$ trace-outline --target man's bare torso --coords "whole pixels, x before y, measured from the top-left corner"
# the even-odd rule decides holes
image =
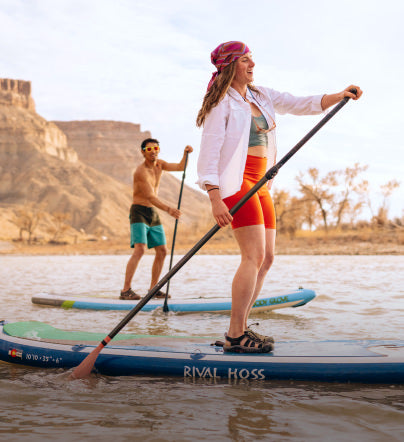
[[[150,192],[152,188],[153,196],[157,196],[163,169],[163,160],[157,160],[155,164],[148,166],[144,163],[138,166],[134,174],[133,189],[133,204],[137,204],[150,207],[154,205],[149,201]]]

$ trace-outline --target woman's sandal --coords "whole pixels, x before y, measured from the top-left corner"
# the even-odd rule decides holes
[[[232,338],[226,335],[225,337],[226,341],[230,343],[230,345],[224,345],[223,348],[224,352],[250,353],[267,353],[273,351],[273,344],[270,342],[266,342],[261,340],[257,338],[254,338],[247,333],[249,332],[244,332],[244,334],[236,338]],[[240,343],[244,340],[243,344]]]
[[[254,331],[251,329],[251,325],[260,325],[257,323],[249,325],[246,330],[245,333],[246,333],[250,336],[248,337],[254,338],[254,337],[265,342],[269,342],[273,344],[275,342],[273,337],[269,336],[263,335]]]

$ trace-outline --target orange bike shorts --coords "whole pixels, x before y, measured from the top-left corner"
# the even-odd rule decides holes
[[[267,186],[263,185],[236,213],[233,217],[232,228],[236,229],[240,227],[264,224],[267,229],[276,229],[276,217],[274,205]],[[247,158],[241,189],[235,194],[223,200],[230,210],[266,173],[267,158],[265,158],[248,155]]]

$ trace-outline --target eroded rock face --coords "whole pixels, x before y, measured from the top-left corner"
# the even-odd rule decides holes
[[[99,121],[53,121],[67,136],[68,144],[73,147],[79,156],[79,160],[122,183],[133,187],[133,174],[137,166],[144,160],[140,147],[143,140],[153,136],[149,131],[141,131],[140,125],[127,122],[111,121]],[[208,217],[210,213],[210,203],[205,195],[190,187],[185,183],[181,209],[183,222],[190,224],[203,215]],[[182,172],[163,173],[159,191],[159,198],[173,207],[177,207],[181,181]],[[164,224],[173,225],[173,220],[166,212],[161,212],[161,217]],[[178,162],[182,157],[184,146],[178,146]],[[190,155],[189,161],[197,161],[194,153]],[[165,160],[163,151],[160,157]]]
[[[141,140],[152,136],[150,132],[140,130],[140,124],[112,121],[87,121],[49,122],[35,112],[35,106],[31,96],[31,83],[18,80],[0,79],[0,208],[17,208],[32,204],[48,214],[59,213],[70,215],[69,224],[78,231],[109,236],[127,236],[129,231],[128,213],[132,200],[132,190],[133,170],[144,160],[140,150]],[[205,213],[210,213],[210,206],[207,197],[185,185],[182,208],[182,221],[191,226]],[[159,195],[165,202],[175,207],[178,201],[181,173],[163,173]],[[166,212],[162,212],[161,217],[167,228],[172,228],[174,221]],[[178,162],[182,155],[182,148],[178,156]]]
[[[32,204],[46,213],[69,213],[71,226],[78,230],[82,230],[88,233],[100,232],[107,235],[121,235],[127,232],[127,214],[131,201],[130,187],[120,183],[78,160],[78,154],[68,143],[67,137],[62,130],[53,123],[46,120],[36,113],[34,103],[30,95],[31,91],[30,83],[17,80],[1,79],[0,85],[0,204],[5,208],[9,207],[18,208]]]
[[[26,109],[30,110],[35,112],[35,106],[33,98],[31,96],[31,82],[22,80],[8,79],[0,79],[0,104],[9,105]]]
[[[66,135],[54,124],[46,120],[36,113],[34,101],[31,96],[31,83],[27,81],[7,79],[0,79],[0,159],[1,163],[16,155],[16,152],[27,151],[34,148],[40,152],[46,154],[59,158],[65,161],[74,162],[78,161],[78,156],[74,149],[68,145]]]
[[[126,184],[132,186],[132,174],[134,169],[143,159],[140,149],[140,145],[143,140],[151,137],[150,131],[141,131],[140,124],[135,124],[126,122],[98,120],[96,121],[54,121],[55,125],[67,135],[68,144],[77,152],[80,160],[94,168]]]

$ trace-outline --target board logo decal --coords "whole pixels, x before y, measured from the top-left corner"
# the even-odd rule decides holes
[[[279,296],[281,297],[266,299],[258,300],[254,303],[253,307],[257,307],[270,305],[277,304],[285,303],[289,302],[289,300],[288,296]]]
[[[251,369],[241,368],[242,369],[233,368],[228,368],[225,378],[230,379],[248,379],[252,380],[265,379],[265,374],[264,369],[255,368]],[[196,366],[190,366],[184,365],[184,377],[203,378],[219,378],[222,377],[218,375],[216,367]]]
[[[17,350],[18,349],[12,349],[8,351],[8,355],[13,358],[17,358],[22,359],[22,352]]]

